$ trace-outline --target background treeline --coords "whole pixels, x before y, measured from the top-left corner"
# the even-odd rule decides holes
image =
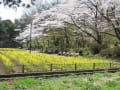
[[[107,4],[107,0],[106,2],[103,2],[103,0],[85,0],[87,1],[82,3],[85,11],[86,9],[87,11],[81,14],[81,8],[78,7],[74,9],[74,12],[76,11],[77,13],[73,13],[68,16],[71,18],[71,21],[64,21],[64,26],[60,28],[56,27],[49,27],[49,28],[44,30],[42,33],[46,35],[44,36],[37,37],[32,40],[32,48],[35,49],[41,49],[41,51],[46,52],[56,53],[63,54],[63,53],[67,54],[75,53],[79,53],[79,55],[86,55],[90,56],[95,55],[100,55],[108,57],[120,57],[120,25],[119,8],[120,8],[118,4],[117,6],[117,1],[113,3]],[[30,48],[29,47],[29,38],[25,44],[24,42],[24,47]],[[104,6],[107,5],[109,6]]]
[[[100,55],[108,57],[119,57],[120,55],[120,45],[119,40],[115,37],[113,37],[109,35],[103,33],[101,36],[102,43],[99,43],[90,36],[82,32],[77,28],[73,25],[69,24],[67,24],[66,27],[59,28],[53,27],[48,29],[50,30],[44,30],[44,35],[39,37],[33,38],[31,43],[32,45],[32,50],[37,50],[41,52],[52,53],[68,55],[75,55],[75,53],[79,53],[79,55],[87,56]],[[30,49],[30,44],[29,37],[27,41],[23,43],[23,47],[27,49]],[[115,33],[111,32],[109,33],[113,34]]]

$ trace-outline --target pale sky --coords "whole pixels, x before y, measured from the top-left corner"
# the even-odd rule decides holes
[[[18,19],[21,17],[25,8],[23,10],[22,6],[21,8],[17,8],[17,10],[12,9],[12,8],[7,7],[3,7],[5,6],[1,4],[0,7],[0,18],[1,16],[2,20],[9,19],[13,21],[17,18]],[[23,3],[30,3],[30,0],[22,0]]]
[[[0,5],[0,18],[1,16],[2,20],[9,19],[13,21],[17,18],[18,19],[21,17],[25,8],[23,10],[22,6],[21,8],[17,8],[17,11],[16,11],[13,9],[8,8],[3,6],[4,5]],[[54,2],[56,0],[39,0],[43,2],[41,3],[45,3],[46,1],[50,3],[50,2]],[[23,0],[21,1],[29,3],[29,0]],[[62,1],[64,0],[60,0],[58,1]]]
[[[5,19],[9,19],[13,21],[14,21],[15,18],[20,18],[22,14],[23,9],[22,8],[18,8],[17,11],[3,6],[4,5],[0,5],[0,17],[4,20]]]

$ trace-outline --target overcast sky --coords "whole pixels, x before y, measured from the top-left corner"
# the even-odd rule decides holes
[[[18,8],[16,12],[15,10],[8,8],[6,8],[2,5],[0,5],[0,16],[3,20],[6,19],[11,19],[13,22],[15,18],[20,18],[22,14],[22,8]]]
[[[5,6],[1,4],[0,7],[0,17],[4,20],[5,19],[9,19],[13,21],[14,21],[15,18],[20,18],[23,12],[23,8],[18,8],[17,11],[9,8],[7,7],[3,7]],[[21,0],[24,2],[29,3],[30,0]]]
[[[15,10],[2,6],[4,5],[0,5],[0,16],[3,20],[8,19],[12,20],[13,21],[15,20],[13,19],[20,18],[22,16],[23,12],[24,11],[26,11],[22,8],[18,8],[16,12]],[[54,0],[41,0],[43,3],[47,1],[47,2],[51,3],[50,2],[56,1]],[[21,1],[29,3],[29,0],[23,0]],[[58,1],[62,1],[64,0],[60,0]]]

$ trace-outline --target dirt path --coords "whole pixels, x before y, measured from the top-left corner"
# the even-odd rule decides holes
[[[9,70],[9,73],[21,73],[22,71],[22,65],[17,61],[13,59],[9,56],[7,55],[2,54],[4,53],[0,53],[1,54],[9,58],[12,64],[13,64]]]
[[[3,62],[4,61],[0,60],[0,74],[5,74],[9,73],[9,71],[7,67]]]
[[[11,61],[13,64],[12,69],[12,73],[21,73],[22,71],[22,66],[19,62],[15,60],[11,60]]]

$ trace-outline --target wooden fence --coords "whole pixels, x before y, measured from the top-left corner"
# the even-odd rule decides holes
[[[96,72],[100,72],[98,73],[105,72],[115,72],[120,71],[120,63],[105,63],[107,64],[103,63],[105,64],[100,63],[102,64],[94,63],[90,64],[82,63],[84,64],[63,64],[65,65],[60,64],[54,65],[56,64],[49,64],[45,65],[49,67],[47,67],[47,70],[43,68],[44,67],[37,65],[39,66],[34,66],[34,65],[32,66],[26,65],[12,66],[8,68],[8,72],[6,73],[1,73],[0,75],[0,79],[9,78],[18,77],[33,76],[31,77],[35,76],[33,77],[48,76],[54,76],[74,74],[92,74]],[[33,72],[32,69],[37,69],[35,68],[39,67],[37,71],[34,70]],[[30,67],[34,67],[30,70],[28,68],[28,66]],[[65,66],[66,66],[67,65],[67,67],[62,67]],[[40,69],[43,71],[38,70]],[[15,70],[16,68],[16,72]],[[71,67],[68,67],[69,66]],[[89,67],[86,67],[87,66]],[[67,68],[69,69],[66,69]],[[42,70],[43,69],[45,70]],[[17,72],[18,71],[20,72]]]
[[[81,64],[51,64],[41,65],[43,64],[39,65],[19,65],[7,67],[6,69],[1,72],[0,73],[1,74],[12,74],[23,73],[27,73],[42,72],[60,72],[65,71],[63,72],[68,71],[74,71],[87,70],[91,70],[106,69],[113,69],[120,68],[120,63],[90,63],[92,64],[87,63],[83,63]],[[2,71],[2,70],[1,69],[2,69],[1,67],[0,70]]]

